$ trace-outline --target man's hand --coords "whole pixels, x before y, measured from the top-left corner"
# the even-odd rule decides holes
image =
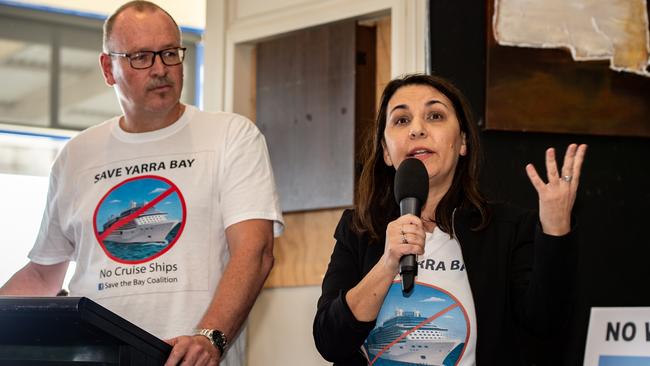
[[[174,366],[178,365],[183,366],[218,366],[221,357],[220,353],[204,335],[195,335],[193,336],[179,336],[165,341],[173,347],[169,357],[164,366]]]

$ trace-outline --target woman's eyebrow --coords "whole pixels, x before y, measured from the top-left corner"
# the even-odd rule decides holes
[[[435,104],[441,104],[446,107],[448,108],[448,107],[445,103],[440,100],[434,99],[431,100],[425,103],[426,104],[424,105],[428,107]]]
[[[408,110],[408,105],[404,104],[400,104],[394,107],[390,110],[389,114],[392,114],[395,110],[399,109],[403,109]]]

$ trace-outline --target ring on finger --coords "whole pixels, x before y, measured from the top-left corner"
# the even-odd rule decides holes
[[[562,178],[563,181],[567,182],[571,182],[572,178],[572,175],[564,175]]]

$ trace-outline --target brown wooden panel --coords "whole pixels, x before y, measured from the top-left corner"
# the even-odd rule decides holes
[[[286,227],[284,234],[275,240],[274,247],[275,264],[264,287],[280,287],[314,285],[320,285],[328,264],[335,242],[333,238],[334,231],[343,211],[342,209],[289,213],[284,215]]]
[[[353,200],[354,172],[355,64],[355,21],[344,21],[299,31],[258,44],[257,53],[257,122],[267,140],[283,211],[295,211],[350,206]]]
[[[391,18],[387,16],[377,20],[376,31],[377,33],[376,38],[376,85],[375,91],[376,95],[376,105],[375,110],[378,110],[382,92],[385,87],[391,79]]]
[[[372,128],[374,124],[376,104],[375,97],[375,88],[373,87],[376,83],[376,32],[377,28],[374,24],[373,26],[357,26],[356,31],[356,54],[357,52],[356,71],[355,116],[355,183],[359,178],[361,173],[364,145],[369,134],[372,134]]]

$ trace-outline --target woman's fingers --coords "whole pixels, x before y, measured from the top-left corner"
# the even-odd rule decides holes
[[[566,150],[562,167],[562,178],[566,180],[566,177],[570,177],[569,181],[573,178],[573,168],[576,154],[577,146],[576,144],[570,144]]]
[[[539,176],[535,168],[532,164],[527,164],[526,168],[526,172],[532,184],[538,193],[545,187],[545,183]]]
[[[419,243],[408,243],[406,244],[401,244],[398,246],[393,247],[395,253],[400,257],[404,255],[411,254],[415,254],[420,255],[424,253],[424,248],[423,246],[418,244]]]
[[[425,238],[425,234],[423,228],[417,225],[413,224],[402,224],[399,231],[402,244],[411,243],[415,241],[423,240]]]
[[[583,164],[587,149],[588,146],[586,144],[582,144],[577,146],[573,163],[571,173],[572,171],[573,178],[572,183],[577,187],[581,173],[582,165]]]
[[[587,144],[578,145],[574,143],[568,146],[565,154],[561,170],[561,176],[557,168],[557,163],[554,148],[547,148],[545,155],[545,162],[547,174],[547,179],[548,183],[566,182],[570,183],[576,187],[580,176],[581,169],[587,149]],[[547,183],[543,181],[532,164],[528,164],[526,167],[527,174],[531,182],[538,192],[544,187]]]
[[[555,235],[563,235],[570,230],[570,216],[575,201],[581,169],[585,157],[587,146],[584,144],[570,144],[566,150],[560,174],[557,170],[557,165],[554,148],[546,149],[546,165],[548,182],[544,182],[539,176],[535,168],[530,163],[526,167],[526,171],[531,182],[537,191],[539,200],[539,213],[543,231],[548,234]]]
[[[424,240],[419,235],[408,233],[403,234],[405,235],[400,235],[394,238],[390,246],[393,251],[401,255],[408,254],[422,254],[424,251]]]
[[[559,179],[559,175],[557,165],[555,154],[555,148],[547,148],[545,156],[545,160],[547,175],[548,182],[555,182]]]
[[[406,254],[421,254],[423,251],[424,241],[426,235],[423,228],[421,220],[417,217],[413,215],[404,215],[389,224],[387,230],[387,245],[390,250],[401,255]]]

